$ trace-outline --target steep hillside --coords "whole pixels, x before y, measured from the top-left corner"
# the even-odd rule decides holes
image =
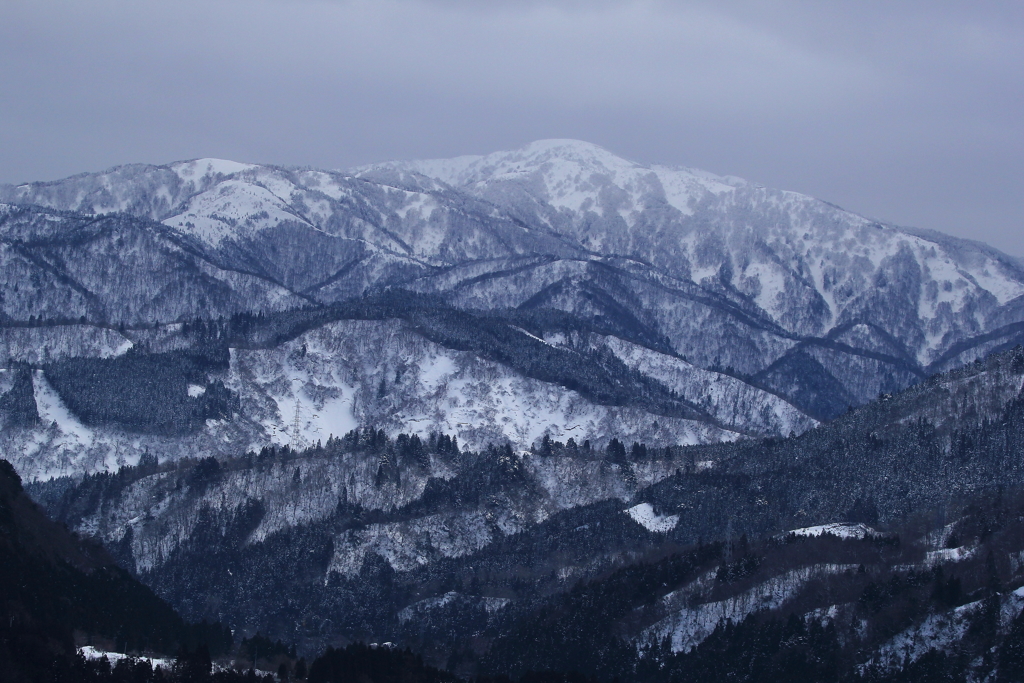
[[[801,431],[813,422],[787,402],[721,373],[705,371],[675,357],[614,336],[605,329],[535,312],[486,315],[460,312],[419,296],[390,294],[336,307],[210,323],[196,322],[124,333],[137,340],[128,352],[41,362],[41,358],[13,363],[10,370],[0,371],[0,416],[11,424],[0,436],[13,462],[26,477],[39,478],[99,470],[137,460],[147,449],[168,459],[197,452],[231,457],[267,445],[288,445],[298,449],[361,425],[376,425],[393,435],[405,430],[454,433],[471,448],[507,440],[523,448],[547,433],[554,438],[599,439],[611,434],[670,443],[694,443],[731,439],[739,435]],[[558,330],[541,339],[544,324]],[[67,326],[51,328],[57,340]]]

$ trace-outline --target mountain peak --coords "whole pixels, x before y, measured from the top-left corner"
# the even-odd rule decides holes
[[[569,160],[586,163],[595,163],[615,165],[626,165],[634,167],[642,166],[622,158],[603,147],[596,144],[585,141],[573,139],[541,139],[527,144],[515,150],[504,152],[498,152],[488,156],[493,157],[512,156],[528,158]]]
[[[672,168],[640,164],[618,156],[600,145],[575,139],[541,139],[512,150],[495,152],[486,155],[378,164],[355,170],[357,175],[384,170],[394,170],[418,173],[472,193],[489,195],[509,191],[523,190],[558,210],[604,212],[609,197],[614,196],[617,210],[630,223],[629,216],[642,208],[646,197],[653,194],[685,214],[689,214],[691,201],[708,193],[730,191],[744,182],[734,178],[724,178],[707,172],[684,168]]]
[[[217,158],[201,158],[169,164],[169,168],[173,171],[185,182],[195,182],[205,177],[219,175],[228,176],[257,167],[255,165]]]

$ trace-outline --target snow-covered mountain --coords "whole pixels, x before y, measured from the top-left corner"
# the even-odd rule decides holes
[[[3,431],[5,445],[26,477],[86,471],[135,460],[148,447],[171,455],[199,449],[221,454],[285,441],[308,442],[358,423],[398,431],[451,433],[473,447],[507,439],[521,449],[542,435],[602,442],[617,432],[655,443],[714,441],[749,434],[787,434],[1015,342],[1024,337],[1024,273],[1015,261],[981,244],[880,224],[813,198],[695,170],[635,164],[587,142],[552,140],[481,157],[378,164],[346,172],[290,169],[205,159],[161,166],[131,165],[56,181],[0,188],[0,341],[11,373],[29,363],[40,421]],[[114,409],[92,417],[48,408],[68,390],[66,358],[112,358],[107,372],[129,372],[123,354],[186,352],[200,342],[186,327],[220,318],[228,321],[203,342],[229,347],[228,360],[176,385],[182,407],[203,401],[196,387],[219,381],[236,397],[240,408],[173,435],[144,433]],[[405,292],[417,295],[415,310],[392,304]],[[604,373],[579,385],[580,368]],[[257,317],[242,333],[239,315]],[[305,322],[281,326],[289,314]]]
[[[1024,294],[1021,268],[1013,260],[980,245],[932,234],[926,236],[873,222],[832,205],[796,193],[772,190],[734,178],[724,178],[696,170],[644,166],[628,162],[592,144],[558,140],[538,142],[513,152],[446,160],[377,165],[359,172],[360,177],[384,180],[390,171],[424,174],[498,206],[525,224],[547,226],[592,253],[634,262],[675,283],[688,282],[722,296],[738,308],[734,317],[782,337],[824,338],[889,352],[924,369],[939,360],[953,337],[988,326],[979,320]],[[671,329],[667,315],[660,327]],[[685,352],[673,335],[674,347]]]

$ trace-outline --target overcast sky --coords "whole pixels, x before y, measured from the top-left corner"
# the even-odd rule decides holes
[[[982,240],[1024,258],[1024,2],[722,2],[466,0],[53,0],[0,0],[0,183],[52,179],[129,162],[162,163],[201,156],[339,169],[375,161],[486,153],[552,137],[588,139],[632,160],[698,167],[820,197],[871,217]]]

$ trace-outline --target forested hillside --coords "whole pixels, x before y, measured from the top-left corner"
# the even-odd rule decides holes
[[[360,429],[302,451],[267,449],[238,458],[162,462],[155,456],[118,472],[32,484],[31,491],[58,519],[101,538],[121,562],[191,619],[216,619],[249,633],[257,630],[314,654],[339,638],[397,642],[462,675],[576,670],[602,680],[657,680],[662,669],[732,672],[722,661],[770,676],[791,666],[823,680],[835,675],[890,676],[904,667],[901,653],[935,629],[946,629],[937,655],[914,651],[914,667],[996,667],[997,660],[974,661],[987,647],[1010,653],[1021,605],[1024,471],[1024,350],[1015,349],[878,400],[798,436],[699,446],[656,447],[614,439],[606,445],[544,439],[530,452],[518,452],[506,444],[471,452],[447,435],[389,437],[383,430]],[[767,647],[741,660],[728,653],[751,638]]]

